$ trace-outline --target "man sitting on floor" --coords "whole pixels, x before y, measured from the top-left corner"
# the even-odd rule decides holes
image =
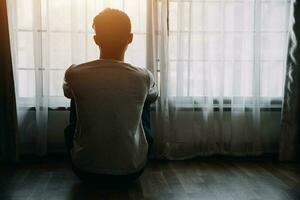
[[[123,12],[115,9],[106,9],[95,16],[93,27],[96,33],[94,39],[100,50],[100,59],[78,65],[73,65],[65,72],[64,92],[65,96],[72,99],[74,109],[71,108],[71,118],[76,126],[74,137],[68,133],[73,131],[66,129],[66,137],[69,142],[66,142],[70,149],[74,172],[81,179],[87,181],[105,182],[118,181],[126,181],[136,179],[142,172],[145,166],[147,159],[148,145],[143,126],[142,119],[142,110],[147,111],[145,120],[149,122],[149,105],[157,99],[158,95],[158,91],[152,75],[147,69],[135,67],[129,64],[124,62],[124,57],[128,44],[132,43],[133,35],[131,32],[131,25],[129,17]]]

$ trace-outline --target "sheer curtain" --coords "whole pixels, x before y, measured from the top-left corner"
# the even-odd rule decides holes
[[[156,131],[160,134],[157,139],[158,149],[162,156],[172,159],[183,159],[199,155],[223,154],[238,155],[255,155],[263,153],[278,151],[278,142],[280,126],[280,112],[283,95],[283,91],[287,45],[287,32],[289,23],[290,5],[289,0],[214,0],[210,1],[190,0],[162,0],[157,5],[158,13],[162,13],[157,19],[159,29],[158,33],[158,46],[163,47],[158,54],[161,62],[157,67],[160,71],[160,79],[162,84],[161,99],[161,116],[156,116]],[[170,23],[166,27],[162,23]],[[162,119],[167,121],[161,123]],[[168,12],[168,16],[163,15]],[[164,34],[165,30],[169,34]]]
[[[280,112],[283,94],[284,75],[290,8],[290,2],[286,0],[7,0],[17,99],[20,134],[21,151],[43,155],[50,150],[50,141],[63,143],[63,129],[69,119],[66,110],[70,101],[63,97],[62,84],[65,69],[71,65],[98,58],[98,50],[93,40],[92,20],[97,13],[107,7],[117,8],[125,11],[131,18],[134,35],[133,43],[129,47],[125,61],[138,66],[147,67],[153,72],[160,88],[160,97],[154,108],[152,115],[157,154],[172,159],[181,159],[199,155],[220,154],[243,155],[277,151],[280,126]]]
[[[292,7],[293,9],[291,17],[291,24],[289,28],[289,48],[287,57],[286,74],[284,98],[282,113],[280,146],[279,157],[281,161],[300,161],[300,123],[299,125],[300,117],[300,102],[299,98],[300,84],[300,73],[299,69],[300,49],[299,43],[300,39],[300,6],[299,1],[292,1],[293,5]]]
[[[133,42],[130,46],[126,55],[125,61],[141,67],[146,67],[146,27],[147,15],[146,8],[147,0],[7,0],[14,62],[14,67],[20,132],[21,152],[26,153],[35,153],[43,156],[49,149],[48,144],[53,135],[59,139],[62,140],[63,136],[63,129],[67,122],[68,118],[66,109],[69,105],[69,100],[63,96],[62,85],[65,70],[72,64],[76,64],[97,59],[99,56],[99,52],[93,40],[94,32],[92,28],[93,18],[102,10],[107,7],[120,9],[125,11],[131,19],[134,36]],[[63,141],[56,141],[62,143]]]

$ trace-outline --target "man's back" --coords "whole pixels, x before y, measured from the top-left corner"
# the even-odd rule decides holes
[[[142,128],[141,117],[143,107],[146,97],[157,96],[157,89],[153,89],[154,84],[152,75],[145,69],[132,67],[131,65],[122,62],[111,60],[97,60],[95,61],[76,66],[71,66],[67,71],[65,76],[66,80],[64,87],[65,95],[75,100],[78,119],[77,118],[76,130],[72,152],[72,157],[74,164],[79,168],[91,172],[105,174],[126,174],[133,173],[144,167],[146,161],[147,151],[147,142]]]

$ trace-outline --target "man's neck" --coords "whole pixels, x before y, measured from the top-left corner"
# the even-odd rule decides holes
[[[124,59],[124,53],[120,52],[116,53],[117,52],[110,52],[100,51],[100,59],[107,60],[113,60],[122,61],[123,63]]]

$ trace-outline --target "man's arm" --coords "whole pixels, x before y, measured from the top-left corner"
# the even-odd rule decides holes
[[[145,103],[146,103],[150,104],[155,102],[157,100],[159,92],[158,91],[157,85],[154,80],[154,78],[151,72],[147,70],[149,75],[150,83],[149,92],[148,90],[148,95],[147,95]]]
[[[66,70],[64,80],[63,86],[64,96],[71,99],[72,97],[73,99],[73,97],[70,86],[69,80],[69,76],[70,70],[74,65],[71,66],[71,67]]]
[[[72,98],[72,94],[69,86],[67,82],[66,83],[66,79],[63,84],[64,96],[71,99]]]

